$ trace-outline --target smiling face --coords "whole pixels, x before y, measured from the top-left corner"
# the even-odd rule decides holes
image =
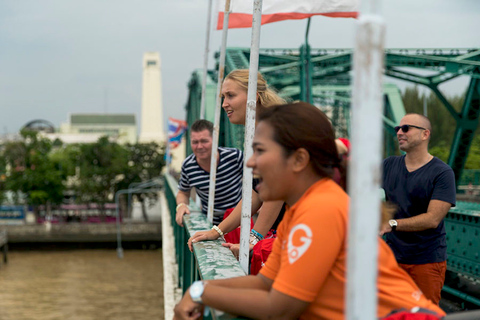
[[[227,79],[223,82],[221,94],[224,99],[222,107],[226,112],[230,122],[233,124],[238,124],[245,125],[246,113],[247,95],[247,91],[234,81],[235,80]]]
[[[191,133],[191,148],[197,159],[197,161],[209,161],[211,157],[212,145],[212,137],[208,129],[197,132],[193,131]]]
[[[409,127],[409,131],[405,133],[402,129],[398,130],[397,135],[400,150],[407,152],[411,151],[423,144],[428,144],[428,139],[430,134],[430,130],[425,130],[413,127]],[[415,114],[409,114],[404,116],[400,122],[399,126],[406,125],[413,125],[424,128],[428,128],[429,126],[421,117]]]
[[[284,148],[273,139],[274,130],[266,121],[258,123],[253,141],[253,154],[247,162],[247,166],[253,169],[253,175],[259,178],[260,183],[257,185],[256,189],[261,199],[265,201],[281,200],[285,201],[289,198],[294,176],[292,170],[293,157],[285,155]]]

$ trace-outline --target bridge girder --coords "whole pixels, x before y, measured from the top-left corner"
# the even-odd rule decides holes
[[[470,146],[477,128],[480,115],[480,48],[409,48],[385,49],[385,75],[397,79],[425,86],[433,91],[456,122],[456,130],[450,152],[448,163],[453,168],[458,182],[466,160]],[[329,100],[340,106],[350,106],[351,86],[350,88],[353,49],[312,49],[303,45],[300,49],[285,48],[275,49],[261,49],[259,57],[259,70],[266,78],[270,86],[274,87],[282,96],[294,100],[302,99],[317,102]],[[398,88],[389,86],[384,87],[386,107],[384,113],[384,120],[386,132],[393,134],[393,126],[397,124],[405,112]],[[467,76],[471,78],[466,98],[461,110],[457,111],[448,101],[437,86],[460,76]],[[250,48],[228,48],[226,54],[225,75],[235,69],[248,69]],[[243,147],[239,141],[243,141],[243,127],[231,125],[222,114],[221,135],[224,145]],[[191,98],[187,104],[188,113],[194,114],[197,107]],[[211,87],[216,81],[217,72],[211,70]],[[214,99],[206,109],[215,108]],[[196,90],[191,86],[191,93]],[[387,135],[387,152],[389,139]],[[196,77],[194,72],[192,79]]]

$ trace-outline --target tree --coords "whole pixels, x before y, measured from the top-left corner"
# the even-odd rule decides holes
[[[80,152],[76,152],[72,149],[73,162],[79,169],[78,181],[74,188],[77,194],[77,198],[79,202],[88,203],[100,203],[102,212],[105,203],[113,201],[113,196],[116,191],[118,182],[124,179],[124,172],[127,170],[128,156],[127,150],[115,142],[110,142],[108,137],[102,137],[95,143],[78,145]]]
[[[123,180],[118,183],[118,189],[128,189],[132,183],[139,183],[151,180],[155,178],[159,177],[165,164],[164,156],[165,152],[164,147],[152,142],[153,143],[139,143],[125,145],[128,152],[128,166]],[[142,214],[145,220],[148,221],[145,205],[146,198],[155,202],[157,199],[157,193],[144,193],[140,194],[133,194],[141,202],[142,208]]]
[[[64,200],[65,190],[71,190],[75,194],[77,203],[98,203],[103,212],[105,203],[112,202],[116,191],[127,188],[134,182],[140,183],[159,177],[164,166],[164,147],[155,143],[127,145],[123,146],[111,141],[106,137],[101,138],[95,143],[65,145],[59,140],[52,142],[39,136],[35,131],[22,131],[22,141],[9,142],[5,145],[0,155],[0,202],[5,190],[14,192],[16,203],[24,202],[33,205],[36,214],[38,205],[46,205],[48,211],[51,205],[59,204]],[[146,218],[145,205],[145,199],[157,199],[157,193],[135,195],[142,204],[143,213]]]
[[[477,133],[474,138],[471,145],[465,166],[465,169],[480,169],[480,129],[477,129]]]
[[[25,198],[26,203],[32,205],[34,209],[34,213],[38,215],[38,205],[45,205],[48,213],[50,205],[61,203],[63,196],[64,186],[62,177],[58,170],[59,164],[49,156],[53,144],[47,139],[38,137],[37,132],[24,130],[21,133],[23,139],[20,141],[7,143],[3,155],[5,163],[10,169],[6,174],[5,185],[5,189],[12,191],[16,196],[17,200],[21,197]]]

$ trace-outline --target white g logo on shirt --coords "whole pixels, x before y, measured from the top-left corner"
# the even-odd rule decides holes
[[[300,258],[306,251],[309,247],[312,241],[312,231],[307,225],[303,224],[298,224],[291,229],[288,240],[288,256],[290,264],[292,264]],[[299,246],[295,246],[293,243],[293,239],[296,232],[300,232],[306,234],[304,235],[300,234],[300,240],[303,244]]]

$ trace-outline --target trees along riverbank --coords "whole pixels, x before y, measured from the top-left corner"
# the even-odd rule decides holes
[[[7,191],[11,195],[15,204],[26,204],[31,206],[37,215],[39,206],[45,206],[47,212],[53,207],[63,202],[66,194],[74,195],[75,203],[89,204],[90,203],[103,204],[114,201],[113,197],[116,191],[128,188],[131,183],[146,181],[159,176],[164,165],[164,147],[154,143],[143,144],[139,143],[123,145],[110,141],[107,136],[100,138],[96,143],[64,145],[61,140],[50,141],[34,131],[21,131],[22,140],[7,142],[0,150],[0,203],[5,203]],[[142,202],[147,198],[156,199],[156,193],[135,195]]]

